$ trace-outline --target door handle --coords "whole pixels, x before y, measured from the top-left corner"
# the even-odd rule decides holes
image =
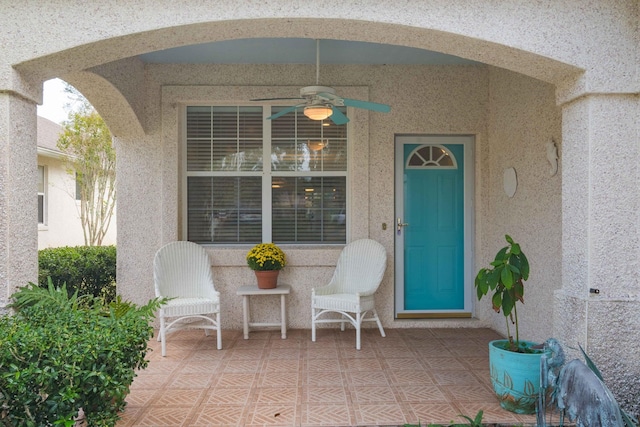
[[[398,217],[397,220],[397,232],[399,233],[403,227],[409,226],[409,223],[403,223],[400,217]]]

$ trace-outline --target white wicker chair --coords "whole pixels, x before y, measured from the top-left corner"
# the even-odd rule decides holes
[[[361,239],[348,244],[341,253],[333,276],[329,285],[312,289],[312,341],[316,342],[316,325],[323,323],[340,323],[343,332],[346,320],[356,328],[356,349],[361,350],[361,326],[364,321],[375,321],[383,338],[385,333],[374,306],[374,295],[383,277],[386,267],[387,256],[384,247],[378,242],[368,239]],[[332,312],[341,314],[341,318],[329,318],[319,319],[323,314]],[[371,317],[365,318],[366,313],[371,312]]]
[[[212,277],[210,260],[206,251],[197,244],[185,241],[178,241],[167,244],[158,250],[154,259],[154,279],[156,296],[171,299],[159,309],[160,329],[158,339],[162,344],[162,356],[166,356],[166,336],[170,333],[181,329],[202,328],[208,336],[210,330],[215,330],[217,335],[217,348],[222,349],[220,322],[220,302],[219,293],[215,289]],[[168,318],[172,319],[166,324]]]

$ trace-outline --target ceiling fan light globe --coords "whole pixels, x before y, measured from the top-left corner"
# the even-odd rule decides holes
[[[328,144],[329,143],[325,140],[308,140],[307,145],[311,151],[315,151],[315,152],[323,150]]]
[[[333,114],[333,110],[330,107],[322,105],[317,105],[313,106],[308,106],[304,108],[304,115],[312,120],[325,120]]]

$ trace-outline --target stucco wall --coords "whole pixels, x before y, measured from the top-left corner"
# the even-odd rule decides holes
[[[628,409],[640,416],[640,352],[630,351],[640,332],[640,245],[639,241],[640,219],[640,171],[638,157],[640,149],[638,127],[640,116],[640,97],[626,94],[595,94],[565,105],[563,109],[564,162],[563,175],[563,287],[555,293],[555,334],[565,337],[565,347],[570,358],[582,358],[577,345],[582,345],[598,366],[615,395]]]
[[[521,245],[530,262],[531,272],[529,280],[525,284],[524,305],[518,305],[520,337],[541,342],[553,335],[553,306],[550,302],[554,291],[562,287],[562,256],[561,189],[562,145],[560,108],[554,104],[554,86],[508,71],[492,68],[489,80],[488,144],[480,161],[485,164],[482,189],[477,248],[479,266],[487,266],[498,250],[507,245],[503,235],[508,234]],[[490,320],[493,328],[506,333],[505,316],[495,314],[491,308],[490,299],[477,304],[477,315]],[[512,167],[516,170],[518,186],[515,195],[510,199],[505,192],[503,182],[504,170]],[[551,176],[551,165],[547,159],[547,143],[552,141],[556,143],[558,155],[558,172]]]
[[[367,96],[372,100],[393,105],[391,114],[364,113],[356,110],[353,125],[367,127],[356,131],[352,154],[352,195],[351,238],[369,236],[383,243],[389,255],[387,272],[377,295],[380,316],[386,327],[473,326],[495,321],[493,312],[478,310],[480,320],[394,320],[394,228],[382,229],[382,223],[392,224],[394,220],[394,134],[472,134],[476,136],[476,210],[477,222],[488,221],[478,239],[476,259],[483,260],[493,255],[495,246],[484,243],[489,240],[500,243],[500,235],[525,219],[527,224],[524,231],[508,231],[516,237],[528,236],[534,254],[545,254],[540,262],[549,264],[547,271],[560,272],[560,210],[559,176],[549,178],[544,143],[552,137],[559,139],[559,113],[553,102],[553,87],[537,80],[485,66],[327,66],[322,68],[322,83],[341,87],[350,97]],[[148,120],[154,130],[145,142],[134,142],[119,158],[119,179],[124,189],[146,187],[144,194],[125,190],[119,194],[120,213],[130,219],[121,229],[120,239],[147,242],[150,246],[135,244],[138,249],[121,257],[127,266],[119,265],[119,271],[127,271],[119,280],[119,289],[138,302],[153,297],[151,264],[154,251],[162,244],[180,237],[180,176],[178,120],[181,102],[206,100],[208,91],[210,101],[250,99],[285,75],[291,87],[267,89],[273,91],[261,96],[282,96],[313,79],[313,68],[308,66],[203,66],[155,65],[147,67],[148,85]],[[310,328],[310,289],[329,281],[341,247],[285,247],[291,263],[280,279],[293,285],[293,292],[289,299],[289,321],[292,327]],[[223,316],[225,328],[241,328],[240,298],[235,295],[236,287],[255,281],[244,260],[247,248],[210,248],[217,284],[223,295]],[[502,164],[515,159],[523,181],[516,198],[509,200],[519,207],[507,224],[496,222],[493,200],[502,196]],[[543,303],[549,295],[531,292],[531,306],[545,306],[538,319],[551,319],[550,305]],[[275,312],[276,299],[256,308],[256,315],[269,316]],[[543,275],[537,279],[554,289],[560,285],[559,273],[554,281]],[[127,159],[145,158],[146,167]],[[497,179],[487,171],[494,167],[500,171]],[[241,86],[249,80],[257,86]],[[547,332],[553,325],[545,320]],[[547,222],[554,225],[540,228]]]

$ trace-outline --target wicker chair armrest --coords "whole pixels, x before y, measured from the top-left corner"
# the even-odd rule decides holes
[[[356,295],[359,297],[363,297],[372,296],[378,290],[376,289],[373,290],[361,292],[357,292]]]
[[[338,293],[337,287],[335,285],[329,284],[330,285],[320,286],[322,287],[313,288],[312,290],[315,294],[316,295],[328,295]]]

